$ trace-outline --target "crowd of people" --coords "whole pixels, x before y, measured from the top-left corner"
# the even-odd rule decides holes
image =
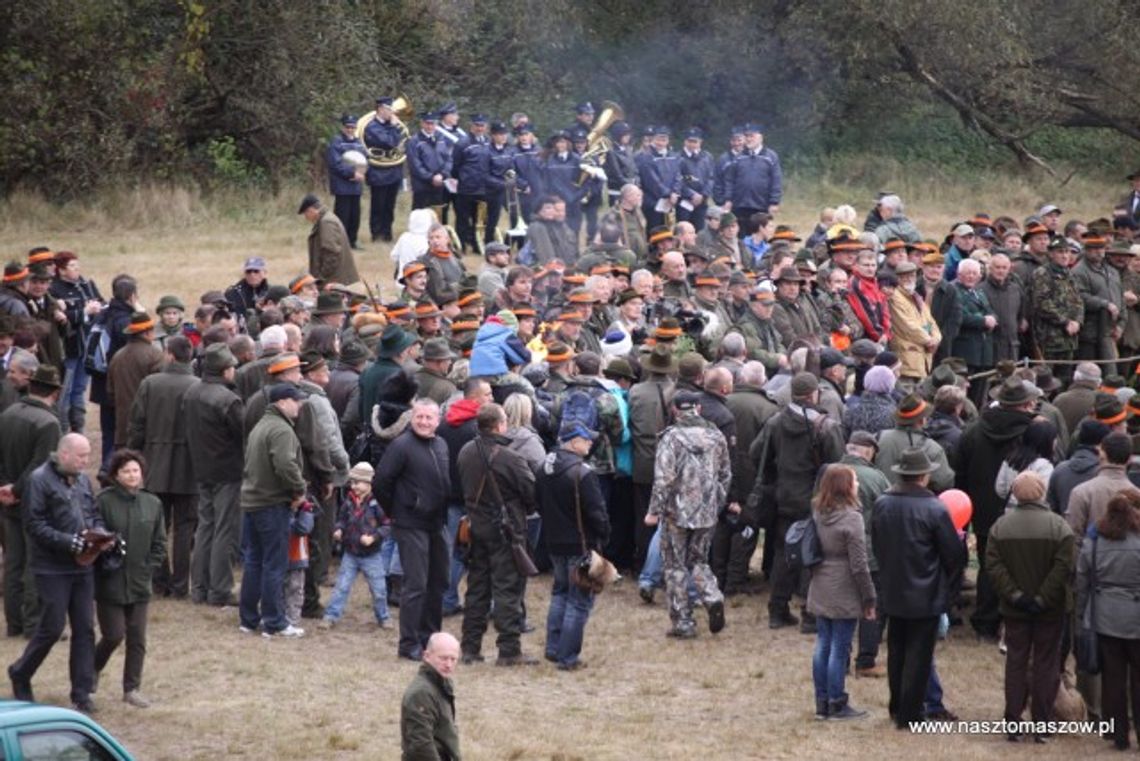
[[[768,625],[816,635],[813,675],[816,718],[836,721],[867,715],[849,702],[844,684],[853,648],[855,677],[887,677],[894,722],[949,717],[933,655],[938,638],[964,622],[1006,654],[1005,719],[1050,720],[1081,627],[1100,634],[1103,679],[1082,666],[1076,684],[1090,713],[1115,719],[1115,745],[1128,747],[1127,685],[1139,683],[1140,474],[1130,471],[1140,414],[1132,383],[1140,334],[1140,171],[1110,218],[1062,223],[1062,209],[1047,204],[1023,219],[974,212],[941,234],[923,236],[896,194],[882,193],[858,228],[852,206],[824,209],[806,240],[776,219],[782,191],[779,161],[754,123],[733,131],[728,152],[713,161],[695,128],[675,154],[667,127],[649,128],[640,148],[620,121],[603,162],[582,160],[594,109],[582,103],[574,130],[556,132],[541,153],[525,118],[458,130],[454,107],[424,116],[406,148],[415,201],[406,229],[391,248],[396,287],[361,282],[353,219],[373,169],[347,174],[339,155],[356,145],[352,117],[328,149],[336,212],[309,194],[297,210],[311,225],[308,271],[272,285],[266,260],[249,257],[236,284],[204,293],[193,306],[163,294],[148,312],[137,280],[127,272],[112,279],[109,302],[81,272],[77,253],[39,248],[5,266],[0,296],[0,496],[4,517],[4,608],[8,636],[29,638],[25,653],[8,668],[15,697],[32,698],[32,676],[71,620],[72,703],[89,711],[102,668],[125,639],[124,700],[146,707],[141,690],[148,602],[155,595],[236,609],[242,634],[288,638],[341,624],[356,576],[365,576],[377,628],[398,631],[396,655],[425,664],[404,707],[454,705],[450,674],[456,663],[480,664],[488,623],[494,623],[497,666],[534,666],[541,660],[522,646],[540,614],[526,605],[528,577],[548,571],[553,578],[542,656],[564,672],[579,670],[594,597],[621,572],[650,606],[664,587],[670,638],[699,637],[697,609],[714,635],[727,625],[725,597],[756,594],[755,555],[768,586]],[[472,241],[472,200],[506,208],[519,192],[526,237]],[[405,741],[458,757],[457,738],[444,740],[409,717]],[[970,540],[936,495],[956,487],[970,496]],[[392,238],[391,199],[373,189],[373,238]],[[85,423],[88,399],[98,406],[102,447],[93,457]],[[393,125],[390,104],[381,99],[369,129]],[[463,616],[458,641],[439,634],[450,615]],[[804,553],[803,520],[811,516],[815,551]],[[975,579],[963,573],[971,550],[980,565]],[[464,248],[483,250],[478,273]]]

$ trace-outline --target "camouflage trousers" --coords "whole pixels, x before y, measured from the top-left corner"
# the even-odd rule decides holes
[[[693,617],[693,604],[690,600],[688,592],[691,579],[701,603],[706,607],[716,602],[723,601],[723,597],[709,563],[709,551],[714,531],[714,527],[687,529],[667,522],[662,533],[661,548],[670,619],[675,629],[693,628],[695,624]]]

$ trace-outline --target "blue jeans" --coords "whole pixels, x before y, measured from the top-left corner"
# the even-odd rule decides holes
[[[383,572],[385,576],[402,576],[403,572],[397,543],[393,536],[389,536],[383,539],[379,555],[382,559],[383,567]]]
[[[64,431],[83,432],[85,426],[86,400],[89,379],[83,357],[65,359],[65,373],[63,387],[59,399],[59,413],[62,427]]]
[[[655,588],[664,587],[664,567],[661,546],[662,524],[659,523],[652,536],[646,552],[646,558],[639,576],[638,587]],[[688,588],[689,600],[695,603],[700,599],[695,584],[690,577]]]
[[[459,597],[459,584],[466,571],[466,565],[455,556],[455,540],[460,518],[466,513],[463,505],[450,504],[447,510],[447,541],[448,555],[450,559],[449,580],[449,585],[443,597],[443,607],[445,612],[451,612],[461,607],[462,603]]]
[[[325,610],[324,618],[333,622],[340,619],[357,575],[363,573],[369,586],[373,604],[373,609],[377,622],[383,622],[389,618],[387,599],[386,576],[384,569],[385,565],[381,550],[365,556],[357,556],[346,551],[342,557],[341,563],[332,597]]]
[[[569,582],[569,570],[579,561],[580,556],[551,555],[553,575],[553,585],[547,620],[546,656],[555,660],[561,666],[570,666],[578,662],[584,635],[584,630],[594,603],[594,595]]]
[[[648,546],[645,560],[639,576],[639,586],[653,588],[662,587],[664,583],[663,566],[662,556],[660,547],[662,528],[659,522]]]
[[[288,505],[284,504],[243,512],[243,535],[247,542],[239,604],[239,615],[242,626],[253,630],[262,625],[266,632],[273,633],[288,627],[284,605],[284,584],[288,563],[289,526],[292,511]]]
[[[846,697],[845,686],[845,678],[857,619],[832,619],[817,615],[817,637],[812,664],[812,670],[816,701],[840,700]]]

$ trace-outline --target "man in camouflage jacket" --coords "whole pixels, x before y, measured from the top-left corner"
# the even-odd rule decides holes
[[[731,480],[731,468],[727,441],[718,429],[700,416],[700,395],[684,390],[676,394],[671,404],[675,421],[662,435],[657,448],[653,488],[646,523],[651,526],[664,519],[661,545],[671,623],[670,636],[687,639],[697,636],[688,590],[691,579],[703,605],[708,609],[710,631],[715,634],[725,626],[723,596],[708,563],[709,548],[720,509],[724,503]]]

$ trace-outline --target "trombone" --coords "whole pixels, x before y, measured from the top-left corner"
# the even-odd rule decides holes
[[[506,203],[508,215],[508,219],[515,219],[515,224],[505,232],[505,236],[512,239],[525,239],[527,235],[527,224],[522,214],[517,185],[517,173],[514,169],[510,169],[505,172],[504,177],[506,193]]]

